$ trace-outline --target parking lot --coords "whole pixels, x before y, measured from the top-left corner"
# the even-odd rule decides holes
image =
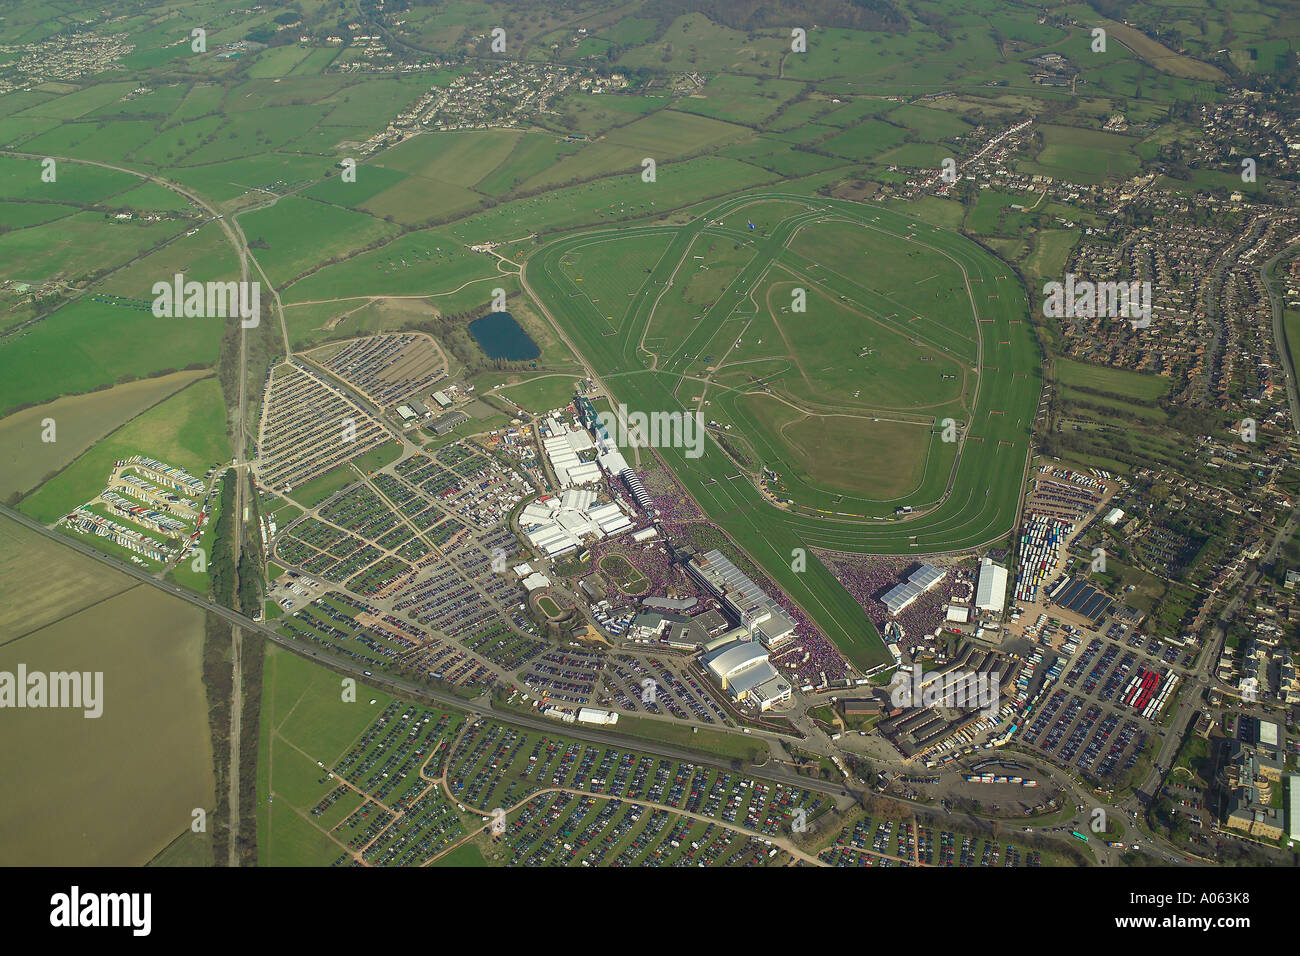
[[[1036,867],[1042,865],[1041,852],[1004,839],[998,840],[976,836],[951,829],[915,824],[910,821],[877,821],[865,816],[850,827],[843,828],[831,846],[821,852],[820,859],[836,867],[879,867],[923,865],[950,867]]]
[[[511,674],[539,655],[547,647],[526,609],[525,596],[515,577],[500,570],[519,556],[519,544],[502,519],[522,493],[521,478],[466,444],[456,441],[431,454],[419,453],[340,491],[279,531],[274,541],[273,559],[289,568],[271,594],[289,614],[282,626],[299,637],[332,645],[368,664],[399,663],[456,685],[512,683]],[[471,520],[463,521],[454,512],[463,507]]]
[[[381,424],[304,364],[296,362],[279,364],[269,371],[263,401],[263,412],[256,449],[258,481],[265,487],[277,490],[292,488],[350,460],[388,440],[388,434]]]
[[[684,762],[639,755],[622,748],[594,745],[565,740],[562,736],[521,731],[481,719],[470,727],[448,760],[449,783],[458,800],[480,807],[509,807],[547,787],[565,787],[610,797],[642,800],[706,816],[770,836],[788,835],[795,811],[801,809],[809,820],[828,807],[827,798],[798,787],[755,780],[743,775]]]

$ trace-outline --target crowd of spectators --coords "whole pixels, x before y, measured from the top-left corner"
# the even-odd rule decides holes
[[[915,558],[862,555],[817,551],[818,555],[839,581],[862,607],[879,632],[884,635],[887,624],[892,621],[902,629],[904,637],[899,641],[900,647],[907,648],[923,643],[944,625],[946,617],[946,606],[956,598],[968,598],[971,590],[969,573],[960,574],[951,566],[943,580],[919,597],[895,616],[890,614],[880,597],[902,581],[923,562]]]
[[[842,679],[849,675],[849,665],[831,642],[762,572],[748,562],[725,533],[705,520],[703,515],[665,467],[656,460],[652,463],[643,461],[643,482],[658,514],[656,519],[662,534],[679,544],[689,544],[702,553],[717,547],[725,553],[791,616],[796,623],[795,636],[771,656],[772,663],[782,669],[797,686],[821,686],[824,682]],[[665,595],[671,587],[678,597],[694,596],[700,599],[699,611],[717,604],[682,569],[671,562],[666,544],[660,539],[649,543],[652,547],[633,545],[625,538],[615,542],[601,542],[591,548],[598,561],[601,554],[617,552],[632,562],[652,582],[646,594]]]
[[[689,576],[681,566],[673,563],[666,544],[661,537],[642,543],[633,542],[629,536],[625,535],[615,539],[603,539],[593,544],[590,549],[593,559],[593,565],[599,572],[601,559],[610,554],[617,554],[629,562],[649,581],[650,585],[631,597],[671,595],[679,599],[698,598],[700,611],[716,605],[709,595]],[[610,587],[623,593],[609,574],[602,573],[601,577]]]

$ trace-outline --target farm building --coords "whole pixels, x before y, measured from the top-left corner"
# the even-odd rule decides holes
[[[443,415],[432,423],[432,429],[435,435],[440,436],[450,431],[461,424],[470,420],[468,415],[462,412],[454,411]]]

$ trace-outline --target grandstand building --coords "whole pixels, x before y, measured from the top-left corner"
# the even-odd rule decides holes
[[[585,396],[579,395],[574,398],[574,405],[579,419],[587,429],[594,431],[600,422],[598,415],[591,401]]]
[[[779,605],[716,549],[701,556],[692,558],[687,564],[688,571],[730,610],[752,637],[767,647],[777,647],[793,637],[796,623]]]
[[[639,507],[648,513],[652,512],[652,502],[639,477],[632,469],[628,468],[622,472],[621,476]]]
[[[612,452],[617,454],[617,446],[610,434],[605,424],[589,399],[579,394],[574,400],[574,406],[578,419],[585,428],[591,432],[595,440],[595,446],[602,454]]]
[[[732,640],[706,652],[701,660],[711,674],[735,701],[752,705],[763,711],[792,700],[792,687],[770,664],[768,652],[759,641]]]

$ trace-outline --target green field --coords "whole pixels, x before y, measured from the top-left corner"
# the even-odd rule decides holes
[[[798,479],[808,486],[858,499],[866,487],[877,500],[913,499],[927,473],[934,435],[931,427],[919,423],[875,420],[866,416],[804,412],[779,404],[765,393],[750,393],[743,398],[746,413],[738,417],[752,430],[747,436],[766,466],[793,469],[778,489],[783,493],[792,493]],[[943,462],[936,461],[932,472],[940,478],[947,477]]]
[[[489,394],[502,395],[533,413],[540,413],[565,406],[571,402],[575,393],[576,380],[572,374],[549,374],[526,379],[518,384],[508,384],[500,388],[494,388],[495,384],[500,384],[501,374],[486,373],[478,379],[480,383],[494,383],[484,388],[483,384],[477,384],[480,395]]]
[[[259,260],[273,282],[284,283],[331,259],[339,258],[395,233],[394,227],[367,216],[337,207],[294,197],[286,197],[270,208],[248,214],[242,220],[249,242],[263,245]]]
[[[107,434],[208,373],[204,371],[189,371],[140,380],[88,395],[74,395],[18,412],[0,420],[0,443],[11,450],[11,460],[0,484],[0,497],[31,491],[45,478],[65,467]],[[55,441],[43,441],[46,419],[53,419]]]
[[[1292,369],[1300,370],[1300,311],[1292,309],[1286,309],[1283,314],[1286,343]]]
[[[42,595],[39,608],[28,607],[20,620],[6,621],[0,638],[0,669],[12,673],[21,662],[31,671],[102,671],[102,716],[87,719],[78,709],[28,709],[7,711],[7,731],[0,740],[0,762],[8,771],[0,778],[0,826],[8,836],[0,846],[0,861],[5,865],[144,865],[190,828],[194,807],[213,811],[213,778],[206,703],[199,669],[204,613],[152,588],[144,587],[88,558],[77,555],[5,520],[0,528],[6,559],[0,569],[4,592]]]
[[[1169,388],[1169,381],[1165,377],[1131,372],[1126,370],[1086,364],[1058,357],[1055,362],[1056,376],[1059,383],[1065,386],[1081,386],[1092,390],[1120,395],[1148,403],[1152,403],[1166,394]]]
[[[334,468],[300,486],[295,487],[292,492],[293,500],[307,508],[312,507],[353,482],[359,481],[360,477],[347,463]]]
[[[1036,173],[1065,178],[1080,182],[1099,182],[1105,179],[1132,175],[1138,170],[1139,160],[1133,149],[1136,142],[1133,138],[1092,129],[1055,126],[1045,126],[1042,131],[1045,146],[1034,162],[1025,166]]]
[[[317,828],[306,821],[294,808],[308,809],[332,788],[317,782],[321,774],[314,761],[319,759],[333,764],[391,699],[387,694],[358,686],[355,702],[344,702],[339,676],[301,658],[273,647],[268,649],[264,670],[258,770],[258,846],[260,861],[265,865],[327,865],[339,855],[339,847]]]
[[[703,729],[692,732],[692,728],[647,718],[622,717],[618,725],[619,730],[633,736],[682,746],[728,759],[739,759],[751,761],[761,759],[762,749],[754,741],[734,733],[725,733]]]
[[[140,454],[156,458],[200,476],[210,467],[228,459],[230,454],[224,427],[225,415],[219,383],[213,378],[206,378],[191,385],[154,406],[98,442],[36,491],[22,500],[20,507],[23,512],[43,522],[53,522],[77,505],[86,502],[103,490],[114,461]]]
[[[156,318],[150,310],[153,283],[181,272],[188,280],[230,280],[236,263],[225,238],[216,226],[206,226],[125,263],[118,251],[99,260],[106,274],[90,293],[41,307],[34,322],[0,339],[0,368],[5,372],[0,389],[0,409],[37,402],[147,376],[213,363],[226,320],[219,318]],[[37,230],[23,230],[35,237]]]

